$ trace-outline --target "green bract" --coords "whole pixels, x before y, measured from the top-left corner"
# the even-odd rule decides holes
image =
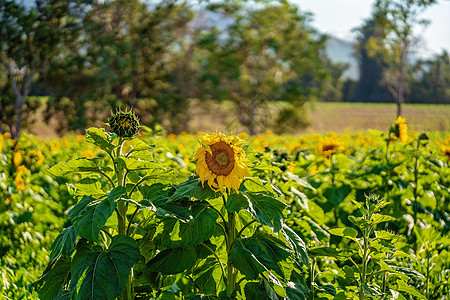
[[[131,110],[124,112],[120,110],[115,113],[109,118],[109,124],[113,133],[115,133],[118,137],[127,138],[133,137],[137,135],[139,131],[140,126],[138,118],[135,115]]]

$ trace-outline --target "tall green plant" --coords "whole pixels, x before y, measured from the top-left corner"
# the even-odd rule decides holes
[[[395,218],[388,215],[380,214],[382,208],[388,205],[388,201],[382,200],[376,195],[368,195],[363,205],[358,202],[354,201],[354,203],[359,209],[362,215],[361,217],[349,216],[349,220],[360,230],[350,227],[338,228],[330,229],[329,232],[334,235],[350,239],[356,247],[348,247],[348,255],[335,255],[339,257],[346,257],[351,264],[343,267],[341,273],[341,282],[345,284],[346,295],[349,296],[354,291],[359,299],[383,299],[394,297],[397,299],[405,299],[401,294],[413,295],[419,299],[424,299],[426,298],[407,282],[414,277],[423,278],[424,276],[418,272],[412,269],[403,267],[395,264],[395,259],[401,257],[414,259],[401,248],[401,237],[385,230],[377,230],[377,225],[384,222],[395,221]],[[356,285],[356,290],[350,288]]]
[[[104,151],[98,158],[80,158],[58,163],[49,170],[53,176],[63,176],[73,173],[80,179],[69,186],[69,190],[79,202],[67,212],[71,224],[59,234],[51,248],[50,263],[42,276],[35,284],[42,299],[114,299],[155,298],[169,296],[176,298],[186,297],[235,298],[271,298],[306,299],[308,293],[302,271],[310,266],[304,241],[283,222],[286,204],[279,199],[282,194],[275,186],[256,177],[245,177],[233,191],[212,188],[207,184],[202,184],[198,177],[191,177],[178,184],[180,178],[172,170],[157,163],[156,145],[150,146],[135,137],[140,126],[135,116],[128,112],[117,112],[109,121],[113,133],[97,128],[87,129],[86,140]]]

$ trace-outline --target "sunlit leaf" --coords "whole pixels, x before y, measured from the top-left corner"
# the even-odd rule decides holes
[[[398,279],[396,282],[398,286],[397,289],[398,291],[405,292],[408,294],[413,296],[419,299],[425,299],[427,298],[420,293],[412,286],[408,285],[407,283],[402,280]]]
[[[55,176],[63,176],[73,172],[77,173],[92,172],[98,172],[103,170],[105,166],[105,160],[97,158],[92,159],[84,158],[78,158],[80,159],[75,159],[64,162],[60,162],[49,169],[50,173]]]
[[[355,241],[358,234],[357,230],[353,229],[355,228],[348,227],[345,227],[341,228],[337,228],[329,229],[328,231],[329,233],[334,235],[343,237],[347,237]]]
[[[86,141],[93,144],[97,146],[108,153],[110,153],[114,150],[116,146],[112,143],[115,138],[117,137],[114,133],[106,132],[105,132],[103,128],[96,128],[92,127],[86,130]]]

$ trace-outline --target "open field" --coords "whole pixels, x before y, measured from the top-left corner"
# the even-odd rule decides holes
[[[388,129],[396,117],[396,104],[351,103],[318,103],[313,105],[310,115],[311,117],[311,126],[306,130],[309,132],[321,132],[334,131],[338,132],[353,131],[363,131],[369,129],[384,131]],[[419,131],[423,130],[428,131],[450,131],[450,105],[405,104],[403,108],[404,112],[403,116],[407,121],[408,127],[413,130]]]
[[[332,131],[337,133],[366,131],[370,129],[383,131],[387,130],[396,118],[396,104],[352,103],[336,103],[318,102],[306,105],[311,125],[305,129],[292,130],[293,133],[326,133]],[[186,131],[193,133],[201,131],[214,131],[237,132],[246,131],[244,127],[238,125],[235,108],[233,103],[226,101],[219,103],[214,101],[197,102],[193,101],[187,110],[187,114],[191,115]],[[419,131],[450,131],[450,105],[405,104],[403,118],[405,116],[409,129]],[[36,123],[31,132],[41,137],[57,137],[56,126],[56,120],[46,125],[37,114]],[[268,110],[262,110],[267,121],[263,124],[271,124],[284,103],[275,103],[269,105]],[[268,127],[264,129],[260,128],[260,132],[273,128]]]

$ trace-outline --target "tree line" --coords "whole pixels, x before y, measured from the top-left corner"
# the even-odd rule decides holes
[[[430,101],[450,104],[448,52],[428,61],[420,61],[413,65],[408,63],[408,54],[412,48],[413,35],[410,27],[419,22],[420,11],[436,1],[430,0],[376,0],[372,18],[358,29],[359,35],[354,49],[360,65],[360,79],[356,82],[347,81],[342,77],[347,65],[330,61],[325,51],[328,36],[319,32],[313,27],[311,14],[284,0],[272,1],[189,1],[179,0],[157,1],[127,0],[100,1],[92,0],[37,0],[31,1],[1,0],[0,11],[0,131],[10,131],[17,138],[23,126],[27,126],[31,114],[42,105],[47,120],[57,119],[60,133],[69,130],[82,130],[119,107],[132,107],[146,124],[164,123],[168,131],[177,132],[183,130],[191,117],[186,109],[192,99],[205,100],[229,100],[235,103],[237,120],[254,134],[259,126],[257,117],[262,107],[271,101],[283,101],[275,123],[280,130],[307,125],[303,107],[305,103],[317,100],[340,101],[397,101],[400,105],[406,96],[407,101]],[[47,102],[30,99],[30,95],[49,95]]]

